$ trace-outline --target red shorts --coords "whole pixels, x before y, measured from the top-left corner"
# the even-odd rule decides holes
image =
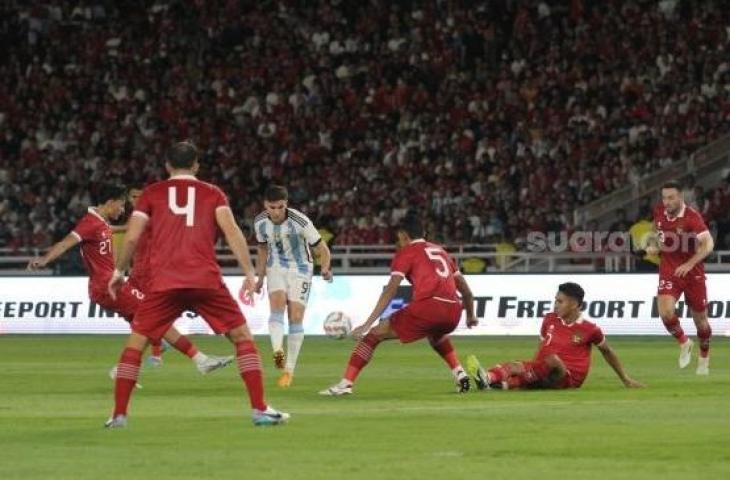
[[[433,337],[437,338],[450,333],[456,328],[460,320],[462,309],[461,302],[450,302],[431,298],[413,302],[393,314],[388,321],[402,343],[410,343],[428,337]]]
[[[107,310],[113,311],[124,317],[126,321],[131,323],[145,296],[140,290],[136,288],[128,282],[124,282],[117,292],[117,299],[112,299],[107,290],[91,292],[90,294],[91,300],[103,308]]]
[[[127,281],[130,285],[143,293],[149,291],[149,284],[150,282],[149,277],[136,276],[132,275]]]
[[[150,293],[146,295],[132,323],[132,330],[147,337],[152,341],[159,340],[185,310],[191,310],[199,314],[217,334],[224,334],[235,328],[245,324],[245,319],[238,305],[225,285],[221,284],[218,289],[176,289]]]
[[[672,295],[677,301],[684,292],[685,301],[694,312],[702,312],[706,310],[707,306],[707,295],[705,277],[704,275],[700,275],[690,272],[684,278],[680,278],[673,275],[660,275],[658,290],[658,295]]]
[[[551,377],[551,369],[543,358],[540,360],[522,361],[521,363],[525,371],[521,376],[521,386],[530,389],[564,389],[577,388],[581,386],[582,382],[572,376],[570,370],[567,370],[566,374],[562,379],[556,380]]]

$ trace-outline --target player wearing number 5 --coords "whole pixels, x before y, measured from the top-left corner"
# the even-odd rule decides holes
[[[328,281],[333,277],[330,268],[330,251],[310,219],[301,212],[288,207],[288,192],[284,186],[272,185],[266,191],[264,197],[265,210],[254,219],[254,226],[258,243],[257,256],[257,280],[256,291],[260,292],[266,278],[270,305],[269,328],[274,360],[276,368],[285,370],[277,381],[279,387],[286,388],[291,385],[297,361],[304,337],[303,319],[310,292],[313,272],[312,249],[320,261],[322,278]],[[288,313],[289,327],[286,356],[283,350],[284,324],[285,309]]]
[[[713,251],[714,241],[700,213],[684,203],[681,186],[676,182],[668,182],[662,186],[661,192],[662,202],[654,208],[654,224],[657,236],[656,241],[647,247],[646,252],[660,255],[660,270],[658,292],[658,310],[666,329],[676,338],[680,346],[679,367],[684,368],[690,363],[693,343],[684,333],[675,310],[676,301],[684,294],[685,301],[689,305],[696,328],[700,351],[696,371],[697,375],[709,375],[709,356],[711,329],[707,316],[707,296],[703,260]]]
[[[458,391],[463,393],[469,390],[469,379],[461,365],[448,336],[456,328],[460,320],[462,310],[466,309],[466,325],[470,328],[478,324],[474,311],[474,300],[471,290],[452,259],[441,246],[425,241],[421,220],[410,212],[403,220],[397,232],[400,249],[391,262],[391,277],[372,312],[364,324],[353,330],[352,335],[359,341],[352,353],[342,381],[319,393],[323,395],[340,396],[352,393],[353,384],[360,372],[369,362],[377,346],[384,340],[398,339],[403,343],[409,343],[427,337],[432,347],[449,366],[456,382]],[[372,327],[391,302],[401,282],[405,278],[412,284],[413,290],[411,303],[388,318],[382,319],[377,326]],[[457,290],[461,295],[461,300],[457,294]]]

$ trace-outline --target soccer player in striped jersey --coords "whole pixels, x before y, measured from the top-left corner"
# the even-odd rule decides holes
[[[311,288],[313,270],[312,249],[320,261],[322,278],[328,282],[332,279],[330,251],[310,219],[301,212],[288,207],[288,193],[285,187],[273,184],[265,192],[264,204],[265,210],[255,218],[254,225],[258,245],[257,256],[257,280],[256,291],[260,292],[266,278],[270,304],[269,328],[274,360],[276,368],[284,370],[277,383],[283,389],[291,385],[295,368],[304,337],[303,319]],[[289,326],[286,355],[283,348],[285,310],[288,314]]]

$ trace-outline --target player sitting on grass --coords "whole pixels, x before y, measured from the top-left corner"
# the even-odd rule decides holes
[[[511,389],[556,389],[579,388],[589,373],[592,346],[596,346],[627,388],[635,388],[644,386],[627,375],[618,357],[608,344],[602,331],[598,326],[584,319],[581,310],[585,291],[577,283],[564,283],[559,286],[555,299],[554,312],[545,315],[540,331],[540,347],[533,361],[516,361],[499,364],[486,371],[481,366],[475,355],[470,355],[467,359],[467,370],[474,379],[478,389],[483,390],[492,388]]]

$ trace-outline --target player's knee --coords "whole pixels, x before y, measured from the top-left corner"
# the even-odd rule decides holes
[[[545,359],[546,364],[549,368],[551,373],[551,377],[563,378],[567,374],[567,369],[565,365],[561,359],[557,355],[551,354],[553,355],[548,355]]]
[[[231,342],[236,343],[253,340],[253,338],[248,328],[244,324],[244,326],[237,327],[229,331],[227,335]]]

